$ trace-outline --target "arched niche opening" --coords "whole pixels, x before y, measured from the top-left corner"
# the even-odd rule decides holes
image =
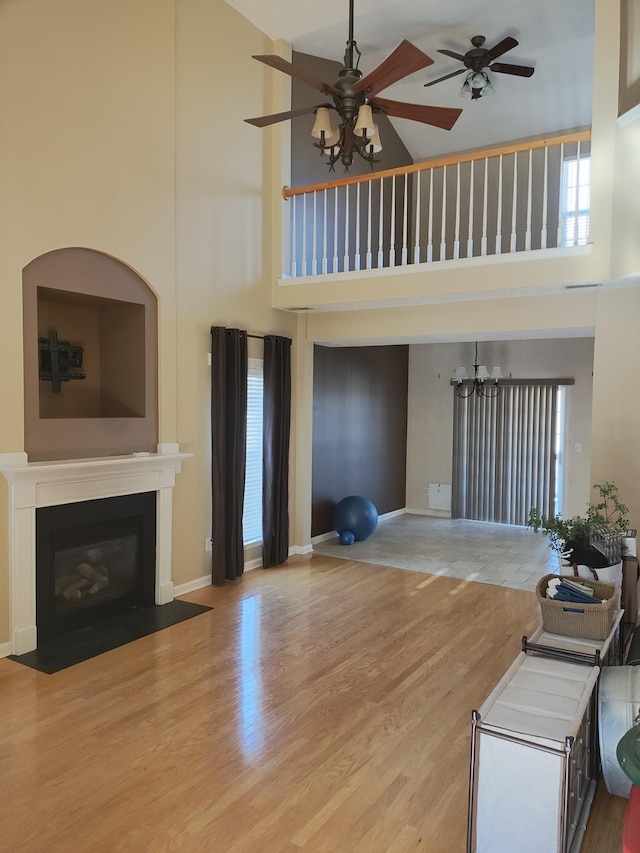
[[[145,281],[125,263],[98,251],[82,248],[65,248],[49,252],[31,261],[23,270],[25,449],[30,461],[97,457],[156,451],[158,438],[158,369],[157,298]]]

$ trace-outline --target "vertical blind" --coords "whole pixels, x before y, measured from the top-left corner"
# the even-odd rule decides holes
[[[245,546],[262,541],[262,463],[263,439],[263,360],[250,358],[248,366],[247,389],[247,422],[246,467],[243,518],[243,542]]]
[[[480,397],[475,394],[463,399],[454,394],[453,517],[520,525],[526,525],[530,507],[535,506],[544,514],[554,514],[557,484],[556,448],[559,386],[550,384],[530,384],[526,385],[503,385],[500,396],[493,398]]]

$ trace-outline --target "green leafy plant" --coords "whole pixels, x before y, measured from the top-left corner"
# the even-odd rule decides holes
[[[624,535],[629,527],[628,514],[629,510],[627,505],[622,503],[619,499],[617,485],[611,482],[605,482],[601,484],[595,484],[594,489],[598,491],[600,498],[599,502],[588,504],[586,516],[591,525],[600,525],[608,527]]]
[[[563,518],[561,514],[546,516],[535,507],[530,507],[527,524],[536,532],[542,531],[549,537],[550,547],[557,553],[572,550],[574,562],[602,567],[603,554],[592,545],[594,535],[605,533],[614,534],[616,544],[614,562],[618,562],[622,554],[622,538],[628,530],[628,507],[620,501],[617,486],[611,482],[604,482],[593,487],[598,493],[599,500],[588,503],[585,515]]]

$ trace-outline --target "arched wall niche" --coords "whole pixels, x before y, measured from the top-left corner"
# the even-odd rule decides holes
[[[147,283],[125,263],[99,251],[83,248],[64,248],[49,252],[31,261],[23,270],[25,449],[30,462],[119,455],[156,450],[158,439],[158,363],[157,298]],[[82,348],[82,366],[67,372],[85,374],[85,379],[61,380],[57,391],[54,382],[40,378],[41,369],[50,367],[52,356],[45,347],[43,363],[41,345],[47,346],[52,339]]]

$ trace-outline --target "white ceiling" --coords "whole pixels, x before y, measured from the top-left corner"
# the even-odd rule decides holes
[[[365,74],[374,69],[405,37],[434,59],[434,64],[384,91],[380,96],[413,103],[463,108],[463,112],[451,132],[403,119],[391,119],[414,160],[428,158],[452,152],[485,147],[544,134],[566,131],[590,125],[594,34],[594,0],[448,0],[355,0],[354,36],[363,55],[359,66]],[[348,33],[348,0],[324,0],[312,3],[299,0],[226,0],[232,6],[271,38],[290,42],[294,50],[342,62]],[[446,48],[462,54],[471,48],[471,36],[485,34],[489,48],[509,34],[519,41],[519,45],[499,59],[503,62],[535,66],[535,74],[529,79],[503,74],[490,74],[495,94],[475,101],[458,97],[464,74],[425,89],[424,83],[462,67],[459,62],[437,53],[438,48]]]

